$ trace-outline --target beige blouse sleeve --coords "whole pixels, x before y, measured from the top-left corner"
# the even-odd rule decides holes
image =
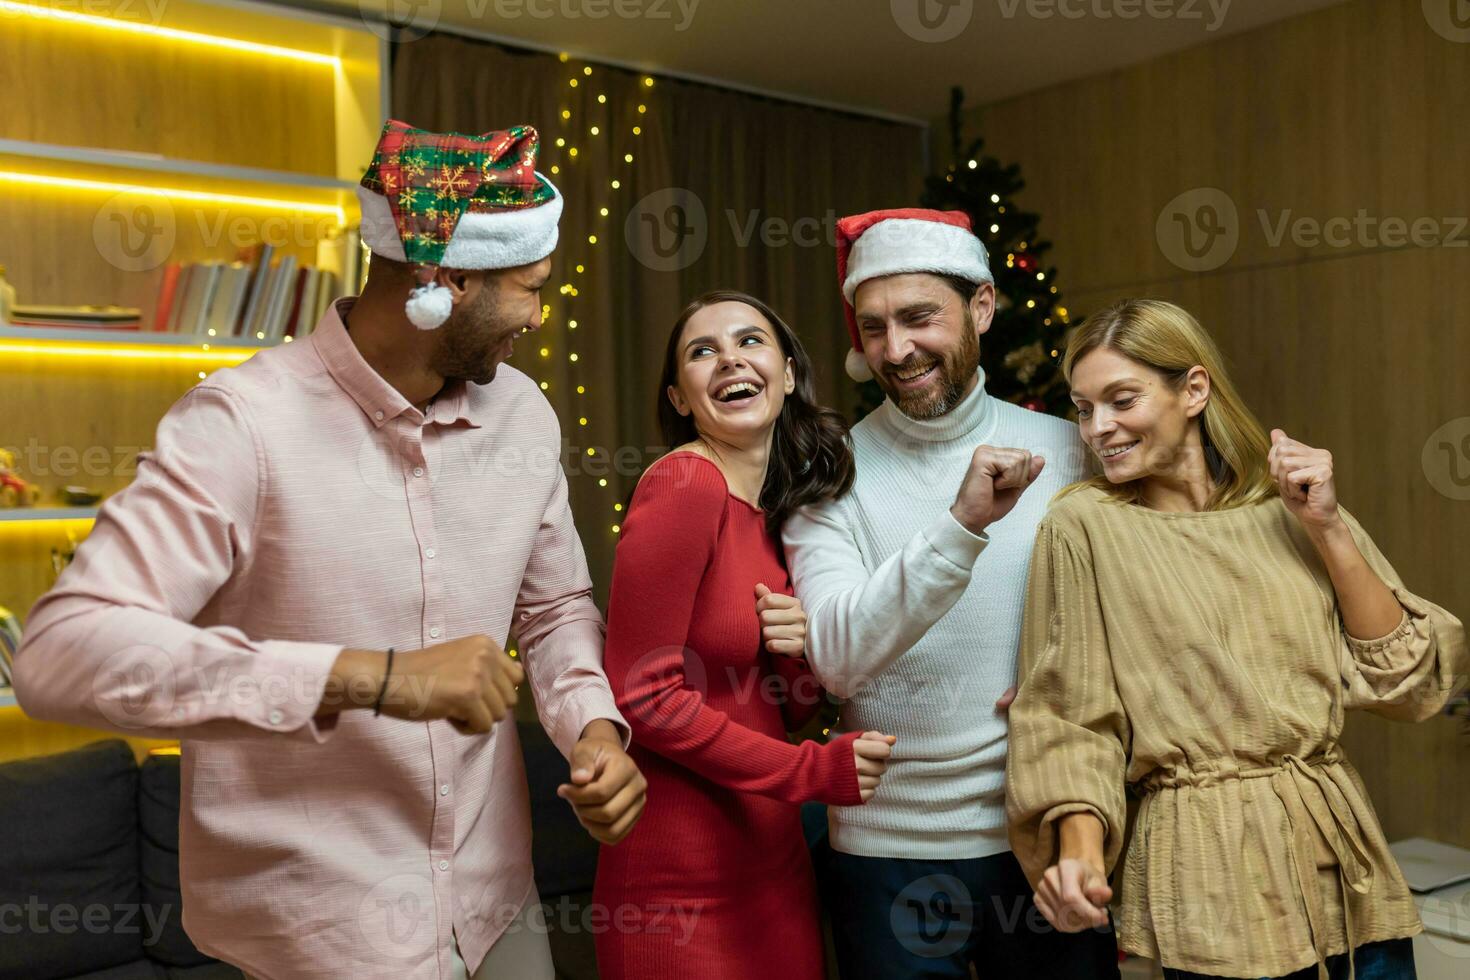
[[[1056,820],[1074,812],[1092,812],[1105,825],[1105,863],[1110,871],[1120,856],[1126,820],[1124,785],[1132,735],[1117,689],[1089,551],[1047,520],[1040,527],[1032,555],[1018,667],[1019,691],[1009,711],[1009,747],[1007,767],[1007,806],[1011,847],[1033,886],[1057,859]]]
[[[1444,609],[1407,591],[1398,575],[1356,519],[1343,508],[1342,513],[1366,562],[1393,591],[1405,613],[1399,627],[1383,637],[1366,641],[1349,636],[1339,617],[1341,671],[1345,686],[1347,708],[1363,708],[1395,720],[1418,721],[1431,717],[1441,710],[1470,668],[1467,656],[1465,628],[1461,621]]]

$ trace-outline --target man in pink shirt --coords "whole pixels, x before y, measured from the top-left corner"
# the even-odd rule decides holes
[[[615,844],[643,811],[644,779],[626,754],[628,733],[601,668],[603,627],[568,504],[557,419],[535,382],[503,363],[518,333],[537,328],[562,199],[535,167],[537,133],[525,125],[479,137],[427,133],[390,120],[362,185],[363,239],[375,253],[363,295],[337,300],[308,339],[271,349],[199,383],[166,414],[131,486],[107,501],[74,563],[32,611],[15,667],[17,697],[30,716],[182,741],[181,871],[186,929],[198,947],[260,978],[542,978],[553,974],[531,868],[528,790],[511,710],[528,676],[543,725],[572,768],[560,790],[594,839]],[[503,652],[513,629],[521,657]]]

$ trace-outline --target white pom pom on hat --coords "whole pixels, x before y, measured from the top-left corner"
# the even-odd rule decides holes
[[[845,371],[853,381],[860,383],[872,380],[873,375],[863,351],[856,349],[852,349],[847,352],[845,360]]]
[[[417,286],[411,291],[405,306],[406,313],[411,322],[421,330],[430,330],[438,328],[450,317],[453,307],[452,293],[445,287],[436,282]]]

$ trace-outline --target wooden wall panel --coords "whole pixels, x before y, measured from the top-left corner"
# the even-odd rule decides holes
[[[1470,145],[1470,45],[1449,41],[1430,28],[1419,4],[1392,0],[1355,0],[1137,66],[976,109],[969,130],[987,137],[987,152],[1020,165],[1028,185],[1020,203],[1040,213],[1066,303],[1075,319],[1124,296],[1152,296],[1177,302],[1194,312],[1217,338],[1231,362],[1235,379],[1261,420],[1335,452],[1344,504],[1361,519],[1411,588],[1470,619],[1470,503],[1442,492],[1448,460],[1427,470],[1422,461],[1425,443],[1442,424],[1470,416]],[[1355,713],[1344,735],[1391,839],[1420,834],[1470,847],[1470,742],[1447,717],[1411,727]],[[1176,197],[1195,188],[1217,188],[1228,196],[1238,214],[1239,245],[1218,268],[1189,272],[1176,263],[1177,240],[1156,234],[1160,216]],[[1273,237],[1282,219],[1358,221],[1339,243]],[[1390,218],[1436,230],[1438,244],[1385,242],[1383,222]],[[936,158],[947,151],[945,122],[935,120]]]

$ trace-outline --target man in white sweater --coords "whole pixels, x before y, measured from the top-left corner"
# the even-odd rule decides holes
[[[1116,947],[1110,928],[1067,935],[1053,930],[1033,904],[1031,889],[1009,849],[1005,817],[1006,707],[1013,691],[1028,564],[1036,529],[1054,492],[1085,475],[1085,455],[1074,424],[993,398],[985,390],[978,346],[994,315],[995,293],[985,253],[963,213],[909,209],[852,216],[838,223],[838,266],[853,344],[846,368],[856,381],[874,377],[888,398],[852,430],[857,478],[845,498],[805,508],[787,521],[782,534],[794,585],[808,615],[807,657],[823,686],[844,700],[839,724],[847,731],[881,730],[897,737],[883,787],[867,805],[829,810],[831,849],[823,876],[843,980],[902,977],[969,978],[972,962],[981,978],[1116,978]]]

